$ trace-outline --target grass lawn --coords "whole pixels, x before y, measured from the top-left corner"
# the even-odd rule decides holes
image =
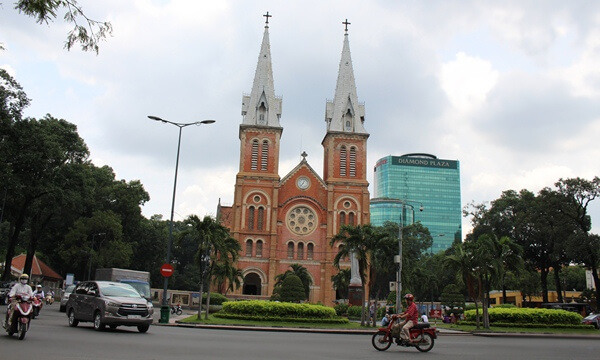
[[[352,322],[345,324],[334,324],[312,323],[285,322],[277,321],[253,321],[249,320],[227,319],[218,318],[210,315],[208,320],[204,320],[204,314],[199,321],[196,314],[194,315],[180,320],[185,323],[194,323],[212,325],[228,325],[266,327],[279,327],[302,328],[338,329],[371,329],[375,330],[377,328],[371,327],[361,327],[360,323]]]
[[[192,323],[212,325],[230,325],[241,326],[274,327],[307,328],[332,329],[358,329],[367,330],[372,329],[374,332],[377,328],[366,326],[361,327],[359,322],[351,322],[347,324],[298,323],[294,322],[262,321],[223,319],[209,315],[209,319],[205,320],[203,316],[199,321],[196,314],[194,315],[180,320],[185,323]],[[579,329],[525,328],[492,327],[489,329],[485,329],[486,332],[511,333],[529,333],[552,334],[600,335],[600,331],[594,328],[586,329]],[[446,324],[439,322],[436,324],[432,322],[432,326],[442,329],[449,329],[468,332],[473,332],[478,331],[475,326],[467,325]],[[481,327],[479,331],[484,331]]]

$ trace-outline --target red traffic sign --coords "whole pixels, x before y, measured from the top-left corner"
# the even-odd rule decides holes
[[[160,269],[160,272],[163,277],[169,277],[173,275],[174,271],[174,269],[172,265],[167,263],[165,264],[163,264]]]

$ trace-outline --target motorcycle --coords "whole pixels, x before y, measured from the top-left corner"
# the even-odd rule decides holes
[[[171,306],[171,314],[175,314],[180,315],[182,314],[182,309],[180,304],[176,304],[178,305]]]
[[[38,316],[39,316],[41,309],[43,305],[42,300],[42,296],[41,294],[37,294],[33,296],[32,303],[33,309],[32,318],[34,319]]]
[[[28,331],[30,325],[32,313],[32,305],[30,297],[25,295],[26,296],[16,295],[16,303],[12,312],[12,319],[10,328],[8,325],[8,313],[7,311],[6,321],[2,324],[9,336],[11,336],[16,333],[18,334],[18,339],[23,340],[27,331]]]
[[[436,328],[430,327],[430,323],[416,323],[409,331],[410,337],[413,342],[412,344],[402,339],[398,336],[392,336],[392,329],[397,319],[399,319],[399,315],[392,315],[391,320],[387,326],[379,328],[372,338],[372,344],[377,350],[382,351],[388,350],[394,341],[395,341],[397,345],[406,347],[415,346],[420,352],[428,352],[434,347],[434,341],[437,337]]]
[[[50,305],[53,304],[54,300],[54,298],[51,294],[47,294],[45,298],[45,301],[46,305]]]

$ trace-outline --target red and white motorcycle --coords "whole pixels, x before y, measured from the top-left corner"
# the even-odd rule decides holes
[[[17,295],[15,304],[12,313],[12,317],[11,326],[8,326],[8,313],[7,311],[6,321],[2,324],[9,336],[11,336],[16,333],[18,333],[18,339],[20,340],[24,339],[25,335],[29,328],[32,316],[32,310],[33,308],[30,297],[25,295],[26,296]]]
[[[43,305],[42,296],[41,294],[35,294],[32,299],[33,310],[32,311],[32,318],[34,318],[35,319],[39,315]]]

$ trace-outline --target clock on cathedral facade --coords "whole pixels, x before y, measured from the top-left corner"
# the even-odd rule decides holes
[[[345,32],[336,88],[333,101],[326,102],[325,120],[327,129],[322,140],[324,169],[321,176],[308,164],[306,153],[302,153],[298,165],[283,177],[278,175],[280,142],[283,131],[281,123],[282,98],[275,95],[269,39],[269,23],[265,27],[251,94],[242,96],[242,120],[239,131],[240,145],[240,162],[235,184],[233,206],[218,206],[217,216],[230,230],[231,236],[240,242],[242,250],[237,265],[243,275],[243,286],[227,294],[231,298],[268,299],[272,294],[276,276],[289,270],[292,264],[299,264],[308,270],[312,280],[312,284],[308,301],[332,306],[337,298],[345,298],[347,294],[337,294],[330,279],[337,273],[333,260],[338,251],[338,245],[331,246],[330,242],[343,224],[369,224],[369,196],[367,179],[366,148],[369,135],[363,127],[365,119],[364,105],[358,102],[350,52],[347,28]],[[322,119],[308,119],[307,126],[321,126]],[[341,266],[350,267],[349,260]]]

